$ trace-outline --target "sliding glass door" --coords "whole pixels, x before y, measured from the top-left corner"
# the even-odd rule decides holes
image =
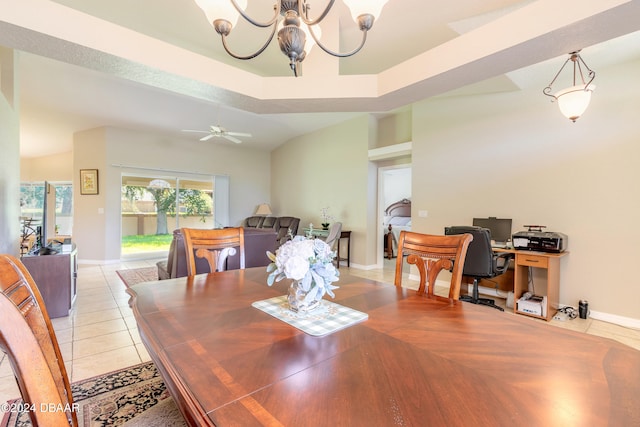
[[[173,230],[180,227],[199,228],[215,228],[214,203],[214,178],[207,180],[201,180],[161,176],[123,174],[122,179],[121,213],[122,217],[122,254],[127,255],[160,252],[167,251],[171,242]]]

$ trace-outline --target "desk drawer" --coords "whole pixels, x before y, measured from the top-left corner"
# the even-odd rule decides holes
[[[517,254],[517,261],[518,265],[528,266],[540,268],[548,268],[548,257],[544,256],[530,254]]]

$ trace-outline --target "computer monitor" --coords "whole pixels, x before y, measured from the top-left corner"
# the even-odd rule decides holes
[[[494,217],[490,217],[486,218],[473,218],[473,226],[477,226],[487,228],[491,231],[491,239],[497,243],[505,243],[511,240],[512,234],[512,219],[501,219]]]

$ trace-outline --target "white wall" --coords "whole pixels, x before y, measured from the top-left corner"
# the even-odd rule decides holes
[[[0,253],[7,253],[15,256],[19,255],[19,240],[20,234],[19,177],[20,173],[19,158],[19,106],[18,77],[16,71],[18,52],[0,46],[0,195]]]
[[[114,215],[119,216],[120,201],[107,206],[107,200],[109,181],[107,174],[106,152],[107,128],[98,128],[74,134],[73,161],[73,193],[74,203],[73,216],[74,220],[73,233],[73,240],[78,249],[78,257],[80,261],[103,262],[109,260],[119,259],[119,253],[108,253],[108,246],[114,247],[110,240],[118,241],[120,237],[118,223]],[[80,195],[80,180],[79,173],[80,169],[98,169],[98,195]],[[108,229],[107,214],[110,218],[110,224]],[[116,189],[120,192],[120,184]]]
[[[375,236],[369,232],[369,222],[375,220],[375,178],[373,190],[370,186],[369,173],[368,151],[370,143],[370,120],[366,114],[358,118],[290,140],[272,152],[272,209],[275,215],[295,216],[301,218],[299,234],[303,234],[301,229],[312,223],[319,228],[321,223],[320,208],[330,206],[330,213],[343,223],[343,229],[351,230],[351,262],[361,265],[375,264]],[[373,202],[373,215],[368,215],[371,208]]]
[[[182,139],[173,139],[163,136],[115,128],[101,128],[77,133],[74,137],[74,239],[78,246],[78,258],[84,262],[114,262],[120,258],[120,202],[121,174],[137,172],[154,173],[145,169],[162,169],[174,171],[184,171],[187,178],[192,173],[200,173],[204,175],[228,175],[230,184],[230,217],[227,225],[239,225],[243,218],[252,214],[257,204],[270,201],[270,158],[267,152],[228,145],[224,142],[204,142]],[[99,168],[100,195],[79,195],[77,177],[80,169],[92,169]],[[112,165],[124,165],[124,168]]]
[[[412,140],[412,106],[407,106],[394,111],[393,113],[379,119],[378,122],[378,131],[375,143],[375,148],[378,148],[388,146],[395,144],[407,142]]]
[[[470,224],[473,217],[494,216],[513,219],[514,231],[522,230],[525,224],[547,225],[547,231],[558,231],[568,235],[570,254],[562,259],[560,303],[575,306],[580,298],[589,300],[591,310],[640,320],[640,293],[636,284],[640,231],[637,222],[640,217],[640,166],[640,128],[639,113],[640,85],[630,85],[624,82],[634,81],[640,73],[640,62],[636,61],[621,67],[599,72],[591,106],[575,124],[569,121],[537,90],[479,96],[428,100],[414,105],[413,130],[413,210],[428,210],[429,218],[413,218],[413,230],[440,234],[446,225]]]
[[[42,181],[57,182],[71,182],[73,179],[73,170],[72,166],[73,160],[73,152],[68,152],[55,155],[31,158],[20,158],[20,180],[23,182],[38,182]]]

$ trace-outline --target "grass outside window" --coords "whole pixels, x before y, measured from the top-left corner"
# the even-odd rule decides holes
[[[124,236],[122,239],[122,254],[129,254],[141,252],[168,251],[173,235],[171,234],[162,234],[160,235],[136,235]]]

